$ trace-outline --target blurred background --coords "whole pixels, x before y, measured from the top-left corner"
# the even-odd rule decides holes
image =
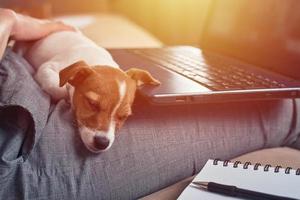
[[[271,68],[276,71],[283,74],[292,74],[299,69],[300,57],[300,0],[83,0],[0,0],[0,7],[6,7],[39,18],[55,18],[78,27],[85,35],[99,45],[106,48],[137,48],[156,47],[175,45],[189,45],[238,58],[244,61]]]
[[[199,46],[201,41],[202,33],[210,8],[214,1],[212,0],[83,0],[0,0],[0,7],[7,7],[23,13],[29,14],[36,17],[43,18],[72,14],[105,13],[115,14],[124,16],[148,31],[166,45],[177,45],[181,44]],[[222,8],[219,11],[219,18],[224,20],[218,22],[217,27],[219,32],[224,32],[232,26],[239,35],[232,36],[232,38],[249,35],[253,39],[257,38],[258,33],[253,30],[260,30],[260,34],[266,33],[262,40],[268,39],[270,27],[277,27],[273,34],[288,34],[290,38],[297,38],[297,43],[295,39],[292,45],[296,45],[299,50],[299,45],[300,26],[295,24],[300,24],[300,14],[295,11],[300,10],[300,0],[224,0],[219,2]],[[252,31],[251,35],[247,34]],[[268,45],[272,45],[273,41]]]
[[[84,0],[86,1],[78,0],[0,0],[0,7],[8,7],[20,12],[26,13],[39,18],[46,18],[60,15],[84,13],[115,13],[126,16],[129,19],[147,30],[167,45],[186,44],[198,46],[202,28],[204,24],[204,20],[211,0]]]

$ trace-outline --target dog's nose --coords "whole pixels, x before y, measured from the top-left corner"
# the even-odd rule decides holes
[[[109,145],[109,139],[105,137],[101,136],[95,136],[94,139],[94,144],[97,149],[102,150],[106,149]]]

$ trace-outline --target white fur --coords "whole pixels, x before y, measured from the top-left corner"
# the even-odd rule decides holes
[[[126,92],[126,83],[125,82],[121,82],[120,84],[119,82],[119,91],[120,99],[118,104],[117,107],[119,107],[125,96]]]
[[[103,152],[109,149],[113,143],[115,138],[115,122],[112,120],[111,120],[108,131],[106,132],[95,130],[90,129],[84,126],[82,126],[79,128],[79,132],[85,146],[91,151],[95,153]],[[99,136],[106,137],[109,141],[109,145],[106,149],[102,150],[97,149],[93,147],[94,140],[95,136]]]
[[[112,115],[108,130],[107,132],[104,131],[92,130],[86,127],[82,126],[80,127],[79,131],[82,139],[86,147],[91,151],[97,153],[105,151],[110,148],[114,141],[115,137],[115,130],[116,124],[113,118],[117,110],[121,104],[125,96],[126,90],[126,86],[125,82],[122,82],[118,84],[119,88],[119,97],[120,97],[117,104],[114,109],[112,113]],[[94,139],[95,136],[99,136],[106,137],[109,141],[109,146],[105,149],[103,150],[99,150],[93,147]]]
[[[36,68],[37,72],[35,76],[36,81],[39,83],[43,90],[50,94],[53,99],[58,100],[67,97],[69,91],[69,96],[72,107],[73,107],[73,100],[74,88],[71,86],[59,87],[59,71],[80,60],[84,60],[89,66],[101,65],[105,65],[118,68],[119,66],[112,58],[108,51],[98,46],[93,42],[79,32],[74,32],[64,31],[60,32],[54,33],[35,43],[27,52],[25,56],[30,63]],[[115,138],[115,128],[116,124],[113,118],[125,95],[126,89],[126,83],[124,82],[119,83],[119,93],[120,98],[116,106],[113,111],[108,131],[107,132],[96,130],[92,130],[86,127],[79,125],[79,130],[82,140],[89,150],[96,152],[104,151],[110,148]],[[99,151],[99,150],[93,148],[93,140],[96,135],[106,136],[110,142],[108,147],[104,150]]]
[[[43,90],[50,94],[53,99],[58,100],[67,97],[67,92],[66,87],[59,87],[59,71],[80,60],[84,60],[87,64],[91,66],[100,65],[105,65],[117,68],[119,67],[118,65],[112,58],[108,51],[98,46],[93,42],[79,32],[63,31],[51,34],[45,38],[35,43],[28,51],[26,55],[27,60],[36,68],[37,72],[35,76],[36,81],[39,83]]]

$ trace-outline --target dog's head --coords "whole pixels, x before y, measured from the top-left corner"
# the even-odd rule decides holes
[[[158,85],[161,83],[152,77],[150,73],[146,71],[134,68],[124,72],[120,69],[107,66],[89,66],[83,61],[79,61],[60,71],[60,87],[64,86],[67,83],[71,84],[74,88],[73,100],[72,105],[75,111],[75,116],[79,129],[80,135],[86,147],[91,151],[96,153],[104,151],[110,148],[115,138],[115,130],[120,129],[125,121],[132,113],[131,109],[134,99],[137,86],[139,83],[146,84]]]

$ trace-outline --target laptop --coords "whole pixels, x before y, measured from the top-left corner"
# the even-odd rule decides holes
[[[146,85],[138,89],[138,93],[153,104],[162,105],[238,101],[263,100],[285,98],[300,98],[300,28],[299,24],[300,16],[300,1],[296,0],[276,1],[271,0],[266,1],[254,0],[243,1],[237,0],[212,0],[201,37],[200,48],[188,46],[177,46],[158,48],[132,49],[113,49],[109,50],[113,57],[125,71],[131,67],[137,67],[148,71],[157,79],[161,81],[161,86],[150,86]]]

